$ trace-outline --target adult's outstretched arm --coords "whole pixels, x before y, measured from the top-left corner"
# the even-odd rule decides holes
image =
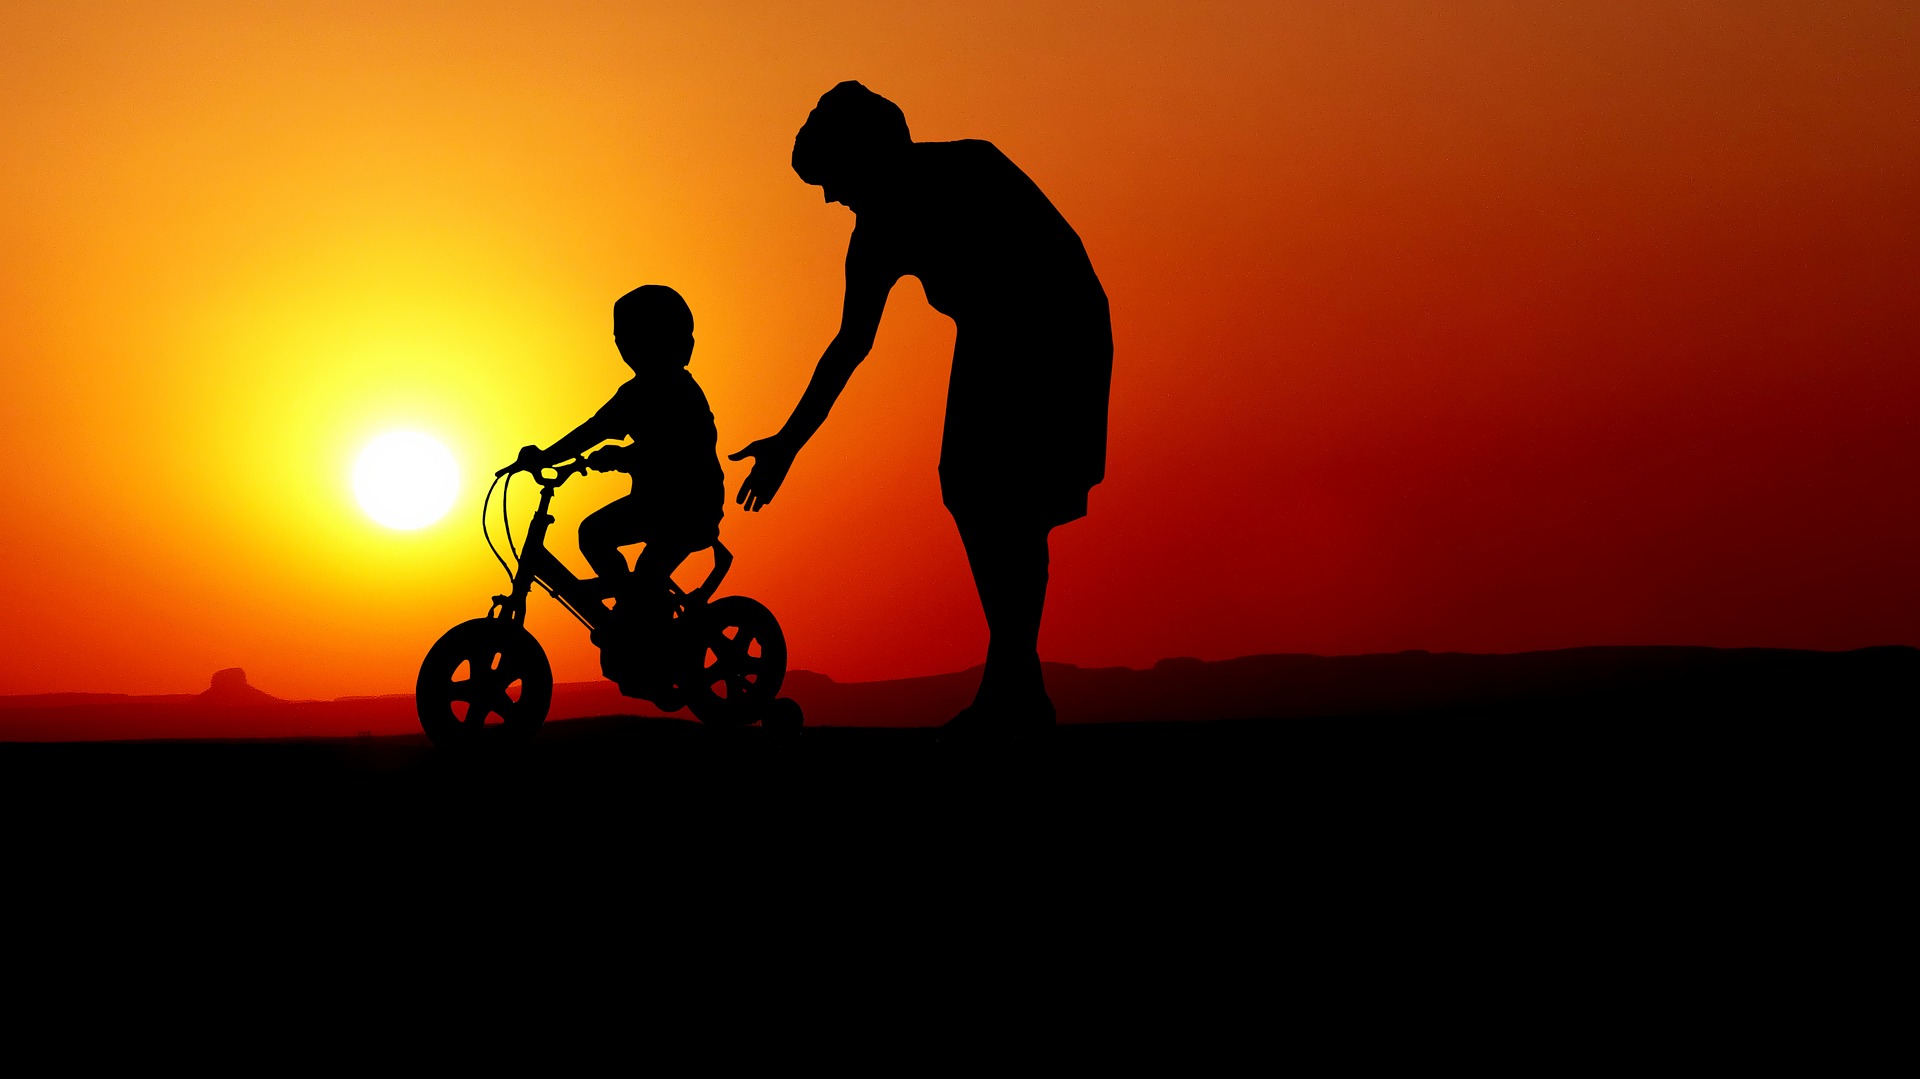
[[[784,426],[775,435],[755,441],[729,456],[730,461],[754,457],[755,463],[735,499],[750,512],[770,503],[780,488],[796,456],[823,423],[855,370],[870,352],[889,292],[899,276],[870,272],[860,266],[855,251],[849,251],[847,281],[840,329],[820,358],[807,387]]]

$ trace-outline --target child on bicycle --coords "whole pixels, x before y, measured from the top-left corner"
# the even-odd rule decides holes
[[[724,480],[716,449],[717,436],[713,416],[701,388],[686,369],[694,346],[692,312],[680,294],[664,285],[645,285],[624,295],[614,305],[614,339],[621,356],[635,374],[594,415],[545,450],[530,445],[521,449],[516,467],[541,468],[575,457],[601,443],[631,437],[631,444],[598,449],[587,461],[595,470],[631,473],[632,491],[583,519],[578,532],[580,552],[634,624],[650,613],[651,582],[664,582],[691,552],[713,546],[717,562],[726,557],[716,541],[724,504]],[[621,546],[646,544],[630,575]],[[717,573],[692,598],[705,601],[701,591],[717,582]]]

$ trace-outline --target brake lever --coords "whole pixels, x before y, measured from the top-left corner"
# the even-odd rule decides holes
[[[538,477],[540,482],[557,484],[564,481],[569,475],[584,475],[589,469],[584,457],[577,457],[569,461],[546,467],[555,473],[553,479],[549,481],[543,477]]]

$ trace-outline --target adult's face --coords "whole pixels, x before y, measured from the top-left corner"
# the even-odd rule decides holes
[[[875,155],[845,155],[831,162],[832,168],[820,168],[808,181],[822,188],[824,202],[845,205],[856,213],[873,208],[892,191],[899,181],[900,155],[883,153]]]
[[[867,201],[868,185],[862,183],[861,178],[842,173],[825,179],[820,185],[823,191],[823,198],[826,203],[832,204],[837,203],[846,206],[857,214]]]

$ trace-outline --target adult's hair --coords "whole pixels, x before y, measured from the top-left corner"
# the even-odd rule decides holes
[[[871,159],[912,143],[904,113],[896,104],[852,80],[839,83],[823,95],[796,136],[792,158],[793,169],[808,184],[819,185]]]
[[[689,304],[673,289],[664,285],[648,284],[635,289],[619,298],[614,305],[614,319],[616,328],[621,326],[644,327],[663,336],[678,333],[693,334],[694,320]]]

